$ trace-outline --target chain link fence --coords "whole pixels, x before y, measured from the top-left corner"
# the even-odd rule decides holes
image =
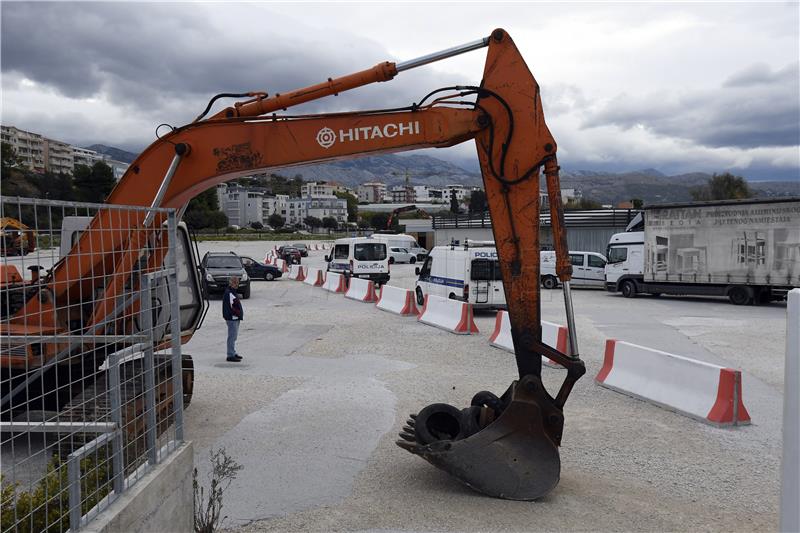
[[[191,381],[182,370],[180,333],[196,325],[197,305],[181,306],[184,297],[197,303],[199,292],[190,250],[180,238],[174,210],[3,197],[1,201],[0,262],[0,447],[2,454],[2,531],[78,531],[183,442],[184,379],[190,394]]]

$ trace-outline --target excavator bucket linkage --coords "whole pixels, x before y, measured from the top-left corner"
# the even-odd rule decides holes
[[[484,112],[483,123],[488,126],[475,136],[505,290],[519,376],[501,397],[487,391],[477,393],[465,410],[439,403],[427,406],[407,420],[397,444],[450,474],[475,490],[494,497],[517,500],[533,500],[546,495],[558,484],[560,473],[559,447],[564,423],[563,406],[574,384],[586,371],[578,356],[569,288],[571,268],[568,258],[556,154],[556,144],[545,124],[538,86],[510,37],[502,30],[495,30],[490,37],[483,81],[478,89],[476,108]],[[570,356],[541,343],[539,271],[539,175],[543,168],[546,178],[558,274],[564,286],[570,337]],[[555,399],[546,391],[541,378],[541,356],[545,356],[567,368],[567,375]]]

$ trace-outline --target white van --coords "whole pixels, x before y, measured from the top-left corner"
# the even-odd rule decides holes
[[[384,284],[390,280],[387,247],[385,243],[373,238],[359,237],[357,238],[342,238],[335,241],[332,249],[325,259],[328,263],[326,271],[344,274],[348,277],[355,277],[369,279],[379,284]]]
[[[608,261],[602,254],[582,251],[569,251],[569,257],[573,267],[571,286],[580,287],[605,288],[605,267]],[[559,284],[556,272],[556,256],[554,251],[543,251],[540,255],[540,274],[542,286],[547,289],[555,289]]]
[[[477,308],[505,308],[506,304],[498,256],[493,242],[477,243],[468,241],[465,245],[434,246],[422,265],[415,270],[418,276],[415,286],[416,299],[421,306],[424,302],[424,297],[429,294],[469,302]]]
[[[417,261],[422,261],[428,254],[428,250],[420,246],[412,235],[403,234],[373,233],[370,238],[383,242],[387,245],[387,248],[403,248],[415,255]]]

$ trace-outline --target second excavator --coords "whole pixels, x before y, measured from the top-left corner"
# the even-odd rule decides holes
[[[424,148],[451,146],[469,140],[475,141],[499,256],[519,375],[502,394],[479,391],[465,409],[435,402],[410,417],[397,444],[483,493],[500,498],[531,500],[545,495],[558,484],[560,473],[559,447],[564,425],[563,407],[575,383],[586,372],[577,349],[569,286],[571,267],[568,259],[555,142],[545,122],[539,86],[508,33],[498,28],[488,38],[402,63],[384,62],[369,69],[282,94],[251,93],[217,95],[194,122],[172,129],[152,144],[133,162],[108,199],[109,204],[184,209],[191,198],[220,183],[277,167]],[[151,270],[161,268],[165,257],[147,245],[149,233],[164,221],[138,210],[123,218],[101,209],[70,251],[0,324],[1,335],[77,334],[88,331],[97,334],[115,329],[115,307],[121,291],[137,282],[121,266],[135,264]],[[408,107],[318,115],[276,114],[293,106],[376,82],[386,82],[404,71],[479,48],[488,48],[481,84],[436,88]],[[570,347],[568,355],[541,343],[539,264],[539,191],[542,172],[546,178],[557,259],[557,272],[564,286]],[[56,366],[69,359],[71,354],[51,352],[1,357],[9,372]],[[567,368],[566,376],[555,396],[548,393],[541,380],[542,355]],[[208,117],[216,99],[234,96],[247,98]],[[181,332],[181,341],[187,342],[194,329]],[[16,393],[4,391],[4,402]],[[194,302],[181,302],[182,309]]]

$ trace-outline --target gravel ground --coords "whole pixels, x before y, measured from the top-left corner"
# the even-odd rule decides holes
[[[274,282],[254,282],[238,344],[243,363],[224,362],[225,331],[218,300],[213,300],[204,326],[184,349],[196,359],[195,397],[186,413],[186,436],[195,442],[197,467],[205,470],[209,448],[223,446],[246,468],[225,494],[225,526],[239,531],[358,530],[401,531],[664,530],[759,531],[777,529],[785,304],[738,308],[720,300],[695,298],[640,298],[629,300],[597,290],[574,290],[579,346],[588,371],[566,403],[561,482],[551,494],[536,502],[513,502],[483,497],[393,444],[408,414],[436,401],[465,406],[477,390],[504,391],[517,373],[512,355],[488,346],[495,313],[482,312],[475,318],[481,334],[460,337],[285,278]],[[744,400],[753,420],[752,426],[718,429],[595,385],[592,380],[601,366],[604,340],[612,337],[743,369]],[[272,242],[206,243],[200,249],[229,250],[261,259]],[[542,291],[542,318],[564,324],[560,291]],[[392,265],[392,285],[413,287],[413,265]],[[559,385],[563,370],[545,368],[542,375],[551,391]],[[313,252],[303,263],[322,264],[322,252]]]

